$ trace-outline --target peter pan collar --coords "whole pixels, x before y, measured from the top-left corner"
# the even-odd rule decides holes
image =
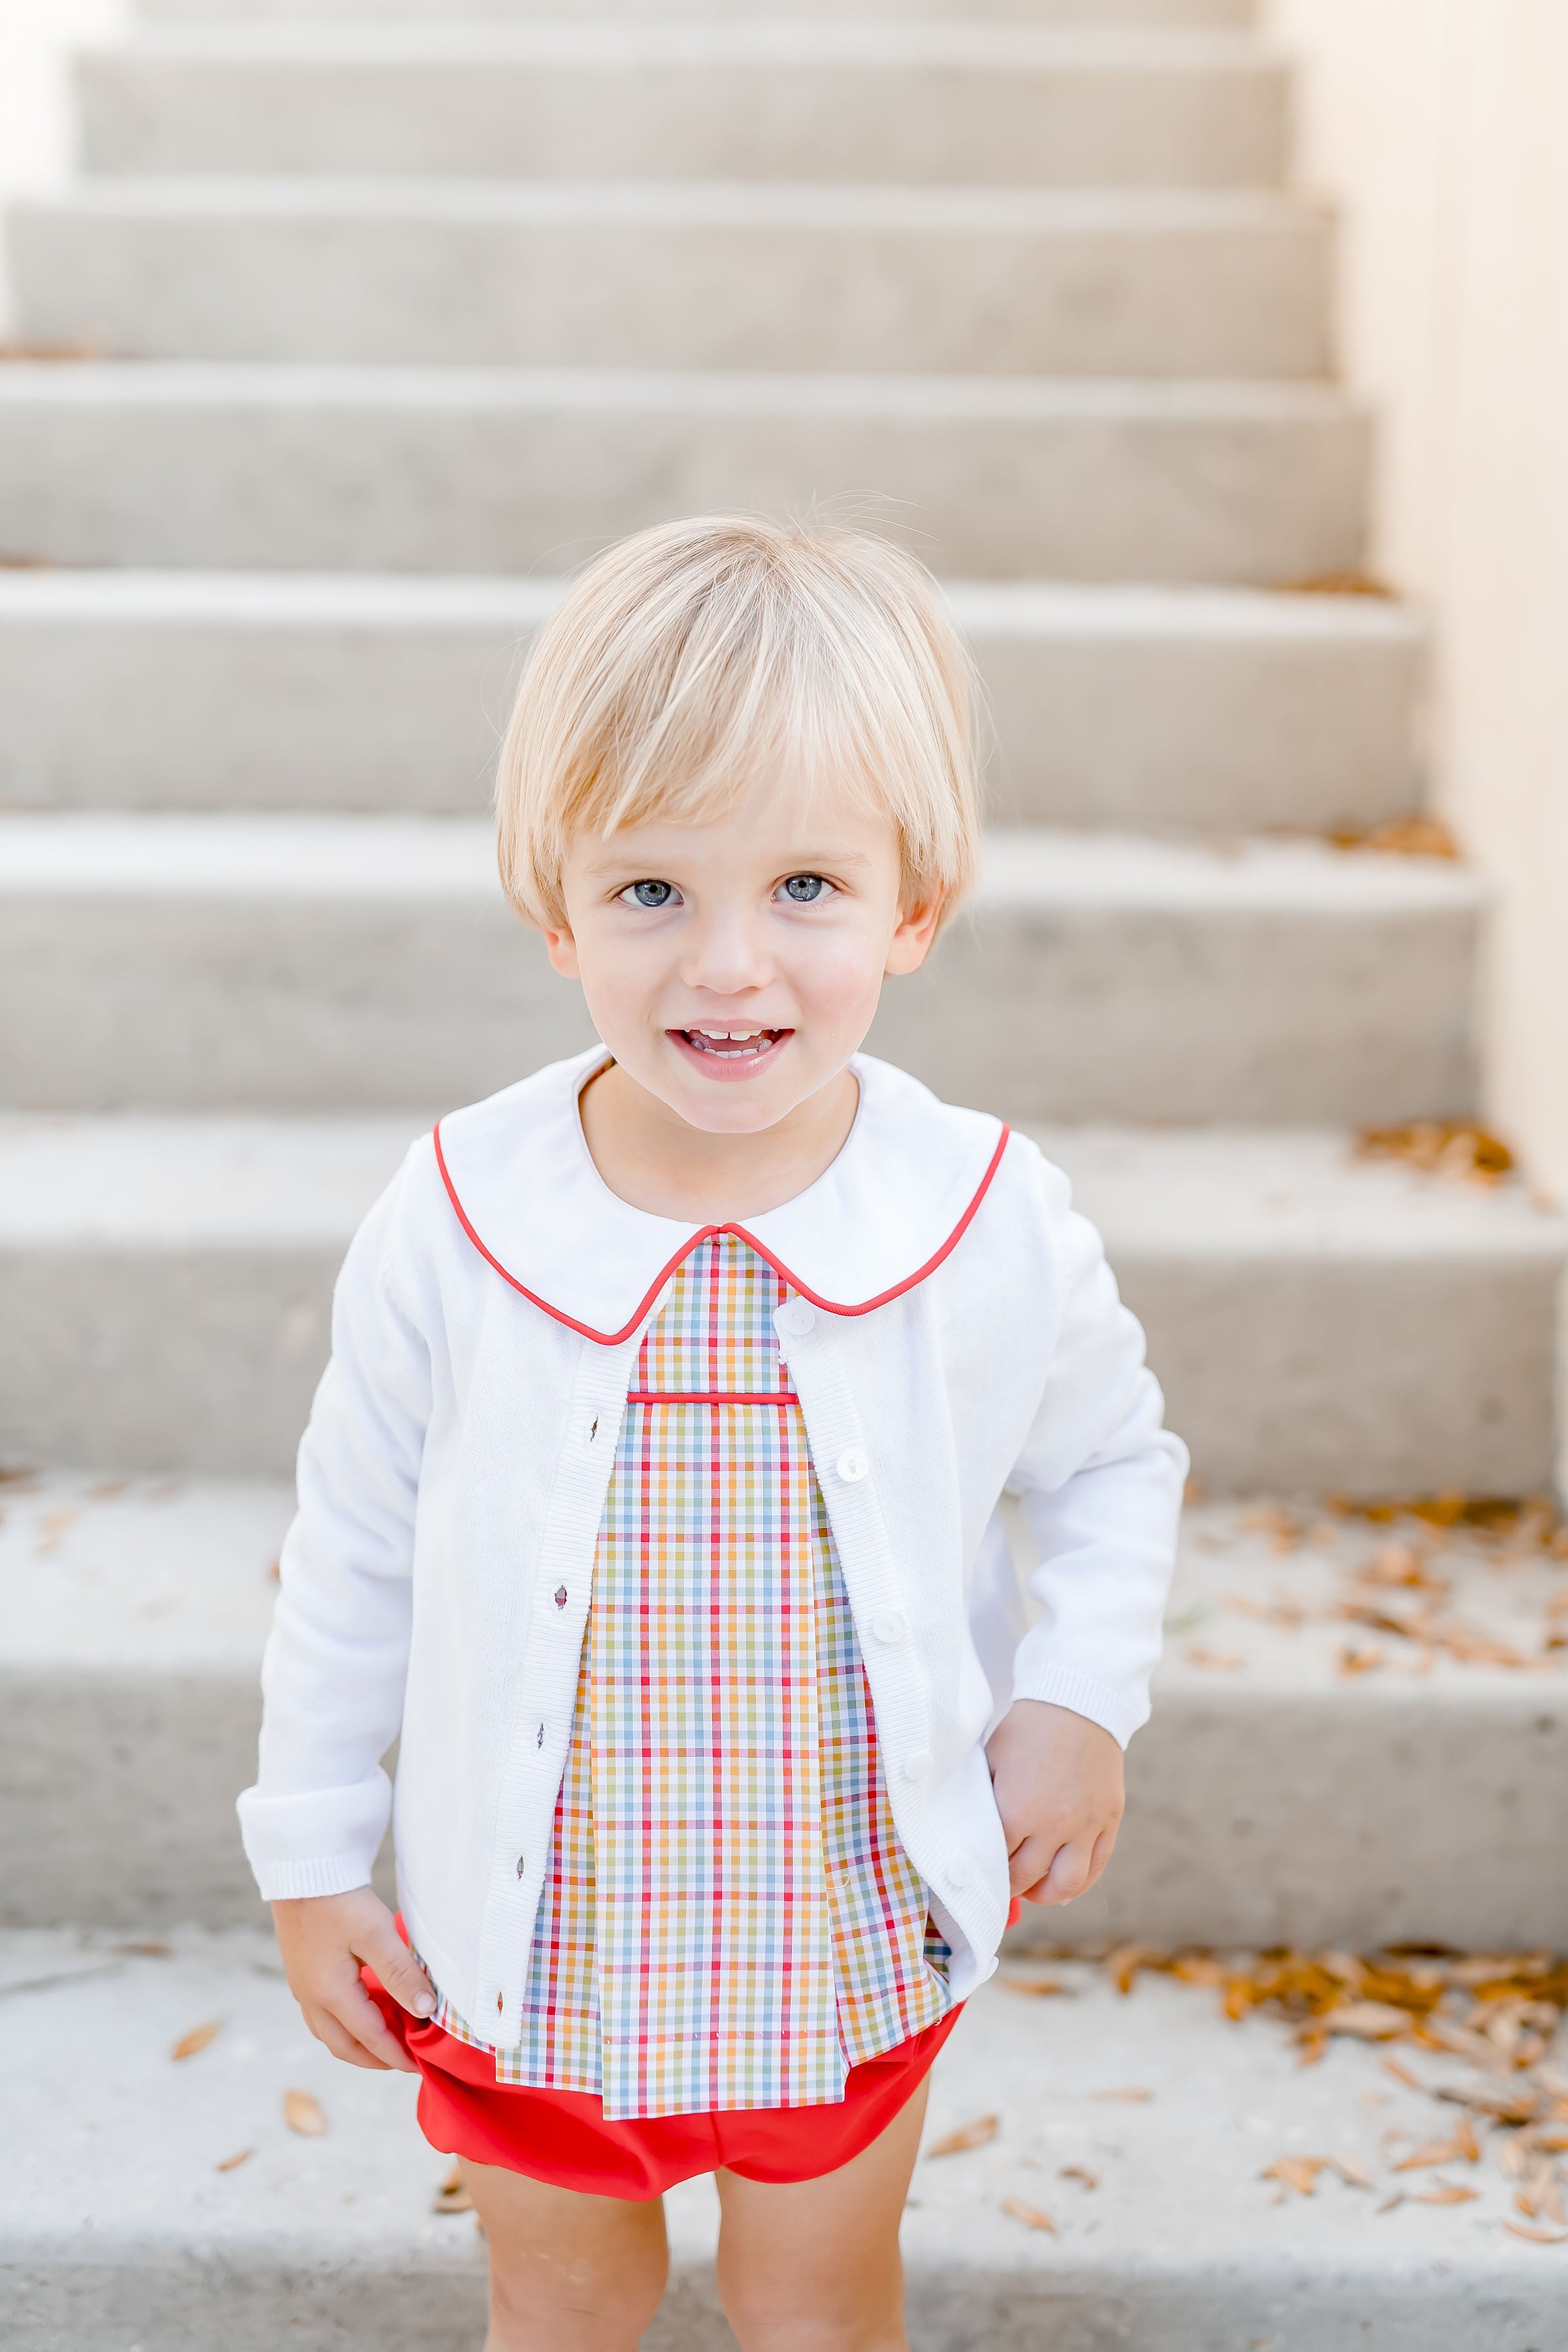
[[[909,1075],[868,1055],[851,1060],[861,1098],[851,1133],[828,1170],[795,1199],[742,1225],[692,1225],[650,1214],[622,1201],[605,1185],[586,1149],[577,1102],[584,1085],[610,1057],[597,1045],[438,1122],[434,1139],[437,1165],[455,1214],[471,1244],[500,1276],[553,1318],[600,1344],[618,1344],[640,1329],[669,1275],[697,1243],[717,1233],[734,1234],[752,1246],[793,1288],[827,1313],[859,1315],[886,1303],[931,1274],[957,1244],[977,1210],[1005,1149],[1009,1130],[995,1117],[944,1105]]]

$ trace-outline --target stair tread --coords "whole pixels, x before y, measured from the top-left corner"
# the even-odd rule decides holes
[[[1484,1187],[1426,1174],[1397,1162],[1357,1159],[1351,1138],[1331,1129],[1047,1128],[1030,1130],[1073,1181],[1078,1203],[1102,1229],[1111,1258],[1159,1255],[1235,1259],[1268,1256],[1405,1260],[1447,1255],[1554,1261],[1568,1248],[1568,1223],[1516,1180]],[[100,1240],[115,1247],[345,1244],[426,1120],[410,1112],[337,1118],[247,1115],[40,1114],[0,1112],[0,1248],[10,1250]]]
[[[389,627],[534,625],[552,611],[567,583],[545,576],[61,568],[0,570],[0,622],[77,617],[232,625]],[[1416,608],[1389,596],[1170,584],[951,580],[942,586],[960,623],[971,635],[1170,640],[1416,644],[1425,639],[1425,621]]]
[[[23,217],[132,220],[275,219],[542,226],[586,222],[644,227],[710,225],[917,231],[1154,232],[1163,229],[1298,233],[1327,226],[1328,208],[1310,194],[1223,188],[1058,188],[871,184],[834,182],[526,177],[467,179],[439,176],[286,173],[118,175],[24,199],[13,208]]]
[[[0,369],[0,415],[57,400],[63,406],[237,405],[289,409],[310,405],[381,409],[526,410],[747,416],[769,415],[969,420],[1316,423],[1362,418],[1363,404],[1329,382],[1256,379],[1175,379],[866,374],[578,367],[441,366],[375,363],[82,359],[17,360]]]
[[[10,813],[0,827],[0,895],[289,896],[494,899],[499,894],[491,823],[481,818],[300,813],[265,814],[67,811]],[[1320,840],[1256,838],[1229,842],[1027,827],[992,830],[985,836],[974,908],[1116,907],[1197,913],[1260,910],[1378,918],[1436,909],[1472,912],[1487,901],[1487,886],[1476,868],[1447,858],[1343,851]]]
[[[1122,1998],[1098,1968],[1065,1962],[1056,1971],[1070,1998],[1025,2002],[998,1983],[981,1990],[936,2067],[925,2146],[983,2114],[1000,2118],[990,2145],[918,2167],[903,2235],[914,2315],[944,2283],[973,2296],[974,2341],[1025,2289],[1049,2297],[1069,2352],[1096,2340],[1076,2297],[1095,2294],[1134,2320],[1117,2338],[1184,2351],[1206,2340],[1185,2303],[1204,2284],[1226,2294],[1226,2342],[1242,2318],[1292,2308],[1317,2320],[1310,2341],[1333,2352],[1375,2325],[1382,2346],[1460,2345],[1491,2296],[1508,2296],[1510,2317],[1546,2317],[1559,2291],[1553,2265],[1506,2231],[1513,2188],[1493,2166],[1461,2168],[1478,2198],[1458,2212],[1409,2201],[1393,2226],[1377,2211],[1383,2195],[1411,2187],[1383,2137],[1447,2137],[1458,2113],[1433,2094],[1468,2070],[1427,2051],[1412,2060],[1422,2090],[1390,2083],[1376,2049],[1338,2042],[1328,2063],[1303,2072],[1290,2031],[1268,2016],[1225,2021],[1211,1990],[1146,1975]],[[265,1936],[174,1931],[166,1958],[125,1953],[111,1935],[17,1934],[0,1941],[0,1973],[13,2039],[4,2149],[4,2252],[51,2280],[125,2264],[190,2264],[184,2296],[212,2293],[208,2263],[273,2289],[262,2311],[226,2298],[226,2342],[280,2323],[285,2295],[292,2328],[328,2296],[388,2304],[424,2273],[459,2306],[446,2324],[471,2325],[482,2299],[483,2242],[471,2220],[433,2215],[432,2197],[451,2167],[417,2133],[409,2080],[338,2065],[305,2032]],[[675,2190],[668,2210],[678,2283],[710,2262],[718,2209],[710,2180]],[[1337,2155],[1366,2165],[1376,2196],[1329,2179],[1314,2198],[1286,2195],[1260,2174],[1287,2154]],[[282,2095],[292,2087],[314,2094],[331,2126],[326,2137],[303,2140],[285,2129]],[[223,2021],[211,2047],[175,2067],[167,2055],[176,2038],[214,2017]],[[1006,2199],[1051,2215],[1049,2232],[1007,2215]],[[1092,2190],[1060,2171],[1076,2163],[1096,2177]],[[723,2340],[710,2317],[688,2342]],[[227,2175],[216,2168],[245,2148],[255,2154]],[[1355,2323],[1356,2294],[1380,2298]],[[467,2340],[420,2332],[406,2343]]]
[[[838,22],[780,9],[758,21],[722,21],[695,4],[684,20],[658,21],[629,14],[598,22],[574,23],[563,13],[547,21],[451,20],[316,21],[305,18],[224,24],[142,24],[129,39],[79,44],[76,53],[132,68],[190,61],[421,66],[445,62],[668,66],[723,64],[973,68],[978,69],[1257,75],[1282,71],[1288,60],[1279,47],[1253,27],[1194,25],[1040,25],[977,21],[900,21],[849,16]]]

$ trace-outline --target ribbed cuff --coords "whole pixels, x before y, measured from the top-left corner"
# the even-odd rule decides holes
[[[361,1856],[339,1855],[252,1866],[262,1898],[268,1902],[342,1895],[370,1885],[370,1874]]]
[[[1080,1715],[1106,1729],[1124,1749],[1133,1733],[1149,1718],[1150,1707],[1145,1695],[1113,1688],[1069,1667],[1048,1664],[1030,1672],[1021,1667],[1015,1676],[1014,1697],[1055,1704]]]

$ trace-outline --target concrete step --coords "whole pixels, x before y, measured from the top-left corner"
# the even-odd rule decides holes
[[[1338,2039],[1327,2062],[1303,2072],[1290,2029],[1267,2014],[1231,2023],[1210,1990],[1144,1974],[1124,1999],[1100,1968],[1065,1965],[1057,1999],[1026,2000],[996,1982],[978,1992],[935,2065],[925,2138],[901,2229],[912,2352],[997,2352],[1047,2340],[1057,2352],[1209,2352],[1252,2344],[1288,2352],[1523,2352],[1557,2342],[1562,2257],[1519,2236],[1508,2132],[1490,2136],[1485,2161],[1413,2174],[1393,2168],[1416,2143],[1450,2139],[1461,2111],[1438,2094],[1474,2080],[1469,2069],[1425,2049],[1401,2056],[1409,2082],[1391,2081],[1376,2048]],[[162,1955],[128,1953],[97,1936],[16,1936],[0,1944],[0,1983],[18,2042],[4,2088],[0,2305],[16,2352],[61,2352],[134,2343],[266,2352],[284,2338],[303,2352],[395,2344],[410,2352],[468,2352],[484,2329],[484,2245],[471,2217],[431,2211],[449,2166],[420,2136],[409,2078],[341,2065],[306,2033],[265,1936],[184,1933]],[[697,2179],[667,2199],[672,2274],[647,2352],[729,2352],[711,2274],[719,2210],[710,2179]],[[1372,2192],[1326,2171],[1310,2197],[1282,2189],[1270,2168],[1292,2155],[1359,2165]],[[285,2128],[284,2095],[292,2088],[314,2095],[330,2127],[310,2139]],[[942,2137],[984,2116],[996,2119],[990,2143],[958,2156],[936,2154]],[[218,2034],[197,2056],[172,2064],[174,2041],[216,2019]],[[1475,2191],[1458,2206],[1432,2198],[1434,2181]]]
[[[1277,184],[1284,164],[1289,78],[1285,60],[1249,35],[1213,30],[791,21],[786,11],[764,23],[451,24],[175,28],[79,53],[77,70],[83,160],[90,171],[600,175],[1164,186]]]
[[[995,2352],[1046,2340],[1058,2352],[1207,2352],[1250,2344],[1289,2352],[1492,2352],[1554,2345],[1562,2298],[1561,2257],[1521,2238],[1501,2133],[1484,2163],[1411,2175],[1392,2168],[1416,2143],[1450,2138],[1461,2110],[1438,2096],[1468,2070],[1425,2049],[1401,2060],[1415,2086],[1390,2080],[1377,2049],[1339,2039],[1326,2063],[1303,2072],[1290,2030],[1266,2014],[1230,2023],[1209,1990],[1145,1974],[1123,1999],[1100,1968],[1065,1965],[1058,1999],[1025,2000],[998,1982],[981,1989],[935,2065],[924,2145],[901,2227],[912,2352]],[[16,1936],[0,1944],[0,1986],[18,2041],[4,2087],[0,2305],[16,2352],[64,2352],[136,2342],[268,2352],[284,2337],[302,2352],[395,2344],[412,2352],[468,2352],[484,2329],[484,2245],[471,2217],[431,2211],[450,2166],[417,2132],[409,2078],[342,2066],[308,2036],[264,1936],[184,1933],[162,1955],[127,1953],[100,1936]],[[728,2352],[711,2274],[719,2210],[710,2179],[697,2179],[667,2199],[672,2274],[647,2352]],[[1372,2193],[1325,2172],[1315,2196],[1294,2195],[1267,2174],[1289,2156],[1335,2157],[1363,2168]],[[284,2126],[288,2090],[314,2095],[330,2128],[304,2139]],[[990,2144],[953,2157],[935,2153],[942,2137],[984,2116],[997,2119]],[[174,2041],[216,2019],[218,2034],[197,2056],[172,2064]],[[1461,2174],[1475,2200],[1453,2207],[1429,2195]]]
[[[1565,1232],[1513,1183],[1489,1192],[1353,1158],[1345,1137],[1297,1129],[1273,1135],[1079,1129],[1045,1137],[1104,1236],[1125,1296],[1146,1327],[1174,1425],[1192,1445],[1199,1474],[1217,1490],[1524,1493],[1548,1485],[1552,1470],[1552,1348]],[[422,1122],[411,1117],[351,1119],[7,1118],[0,1120],[0,1460],[247,1475],[287,1471],[326,1354],[331,1283],[354,1228]]]
[[[306,809],[476,814],[487,804],[493,758],[521,650],[561,591],[556,581],[0,571],[0,803],[35,807]],[[1418,798],[1414,721],[1423,665],[1423,625],[1410,609],[1371,598],[954,582],[947,593],[983,668],[995,727],[993,804],[1004,822],[1204,830],[1371,825],[1410,809]]]
[[[559,979],[500,896],[488,823],[353,816],[13,815],[0,832],[0,1003],[27,1010],[0,1038],[0,1103],[37,1109],[233,1106],[323,1108],[465,1100],[585,1043],[591,1035],[577,988]],[[1222,849],[1152,838],[1022,830],[989,836],[978,896],[924,971],[887,990],[870,1043],[951,1097],[981,1101],[1014,1118],[1374,1122],[1465,1109],[1472,1098],[1469,1005],[1483,887],[1474,872],[1441,860],[1347,854],[1312,843],[1258,843]]]
[[[810,499],[854,499],[858,513],[918,532],[921,554],[944,572],[975,576],[1279,584],[1357,568],[1363,557],[1370,443],[1367,417],[1330,388],[1306,385],[490,370],[17,362],[0,371],[0,558],[55,564],[488,572],[561,569],[617,536],[679,513],[726,509],[785,512]]]
[[[1463,1534],[1432,1554],[1425,1572],[1446,1580],[1441,1622],[1522,1662],[1511,1666],[1369,1630],[1342,1612],[1366,1605],[1363,1569],[1394,1531],[1333,1517],[1285,1554],[1271,1524],[1292,1515],[1207,1505],[1189,1512],[1152,1720],[1129,1748],[1129,1811],[1110,1872],[1068,1912],[1027,1913],[1014,1941],[1091,1947],[1100,1938],[1365,1948],[1387,1940],[1561,1947],[1568,1938],[1568,1895],[1558,1863],[1568,1822],[1568,1693],[1563,1652],[1544,1652],[1566,1571],[1540,1555],[1499,1567],[1499,1547]],[[11,1491],[0,1536],[0,1926],[162,1930],[182,1920],[225,1927],[262,1916],[238,1844],[233,1797],[254,1778],[260,1654],[277,1588],[270,1572],[290,1509],[289,1490],[53,1475]],[[1371,1589],[1384,1610],[1437,1609],[1429,1596]],[[1344,1674],[1345,1649],[1378,1663]]]
[[[14,211],[9,236],[19,333],[40,347],[80,340],[124,357],[522,365],[589,365],[1154,376],[1316,376],[1329,368],[1329,222],[1303,204],[1252,194],[1075,194],[661,182],[416,183],[194,179],[91,184]]]
[[[561,20],[560,0],[135,0],[133,14],[143,24],[169,26],[286,25],[484,22]],[[1018,23],[1079,26],[1236,26],[1254,21],[1255,0],[856,0],[854,16],[860,21]],[[669,17],[669,0],[575,0],[574,20],[637,21],[642,16]],[[692,16],[710,23],[778,18],[780,0],[704,0]],[[798,0],[788,13],[795,21],[844,14],[835,0]]]

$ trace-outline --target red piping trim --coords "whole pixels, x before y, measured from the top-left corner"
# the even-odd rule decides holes
[[[1005,1123],[994,1151],[966,1209],[939,1249],[908,1278],[859,1305],[834,1302],[815,1292],[741,1224],[705,1225],[662,1268],[625,1325],[615,1332],[602,1332],[563,1313],[513,1276],[485,1244],[464,1210],[446,1160],[438,1122],[432,1136],[442,1181],[460,1226],[481,1256],[510,1286],[560,1323],[599,1345],[616,1345],[637,1333],[663,1285],[691,1251],[710,1238],[730,1234],[745,1242],[800,1296],[826,1313],[852,1318],[869,1313],[916,1286],[938,1268],[956,1246],[974,1217],[1000,1164],[1012,1130]]]
[[[798,1396],[794,1391],[737,1392],[669,1392],[628,1391],[626,1400],[627,1403],[647,1402],[653,1404],[702,1404],[715,1406],[729,1404],[757,1405],[772,1404],[780,1405],[799,1403]]]

